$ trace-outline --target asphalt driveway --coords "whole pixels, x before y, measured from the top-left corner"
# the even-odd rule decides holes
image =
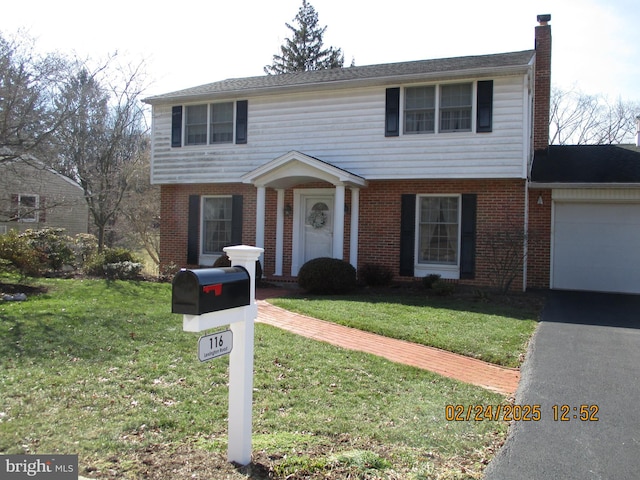
[[[516,405],[540,405],[540,421],[515,422],[505,445],[486,470],[485,480],[568,479],[640,479],[640,296],[555,291],[551,293],[529,351],[529,356],[523,367],[521,381],[516,397]]]

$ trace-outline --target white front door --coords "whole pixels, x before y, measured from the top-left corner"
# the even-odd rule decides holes
[[[308,190],[296,194],[294,213],[295,217],[292,274],[296,276],[301,266],[309,260],[320,257],[333,257],[333,251],[334,195],[333,190],[316,190],[318,191]]]

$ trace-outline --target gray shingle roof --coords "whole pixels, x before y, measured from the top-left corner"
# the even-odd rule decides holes
[[[228,79],[144,99],[148,103],[164,103],[170,101],[182,101],[207,96],[238,94],[245,94],[252,91],[265,91],[277,89],[288,89],[309,87],[319,85],[330,86],[342,83],[368,82],[375,81],[381,83],[391,80],[398,81],[402,78],[409,78],[416,76],[454,75],[475,72],[517,69],[526,69],[535,54],[534,49],[525,51],[488,55],[447,58],[343,68],[264,76]]]
[[[531,181],[539,183],[565,183],[588,184],[619,183],[640,183],[640,148],[633,145],[580,145],[578,146],[549,146],[548,150],[536,152],[531,173]]]

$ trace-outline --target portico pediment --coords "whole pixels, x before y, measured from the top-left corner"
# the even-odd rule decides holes
[[[250,183],[256,186],[261,186],[279,189],[286,189],[296,185],[318,181],[324,181],[336,185],[359,187],[365,187],[367,183],[365,179],[328,163],[297,151],[291,151],[242,176],[243,183]]]

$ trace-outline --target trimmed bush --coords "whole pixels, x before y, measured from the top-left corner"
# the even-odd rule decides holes
[[[457,286],[453,283],[441,280],[437,280],[432,284],[432,289],[436,295],[443,296],[447,296],[453,294]]]
[[[298,274],[298,283],[300,287],[308,293],[327,294],[342,294],[347,293],[355,289],[357,285],[355,268],[347,262],[342,260],[325,257],[309,260],[303,265]]]
[[[434,284],[440,280],[441,276],[438,274],[430,274],[430,275],[423,277],[422,281],[423,285],[426,289],[432,289]]]
[[[382,265],[372,264],[366,264],[358,270],[358,279],[367,286],[387,286],[391,284],[393,278],[393,274],[390,268]]]

